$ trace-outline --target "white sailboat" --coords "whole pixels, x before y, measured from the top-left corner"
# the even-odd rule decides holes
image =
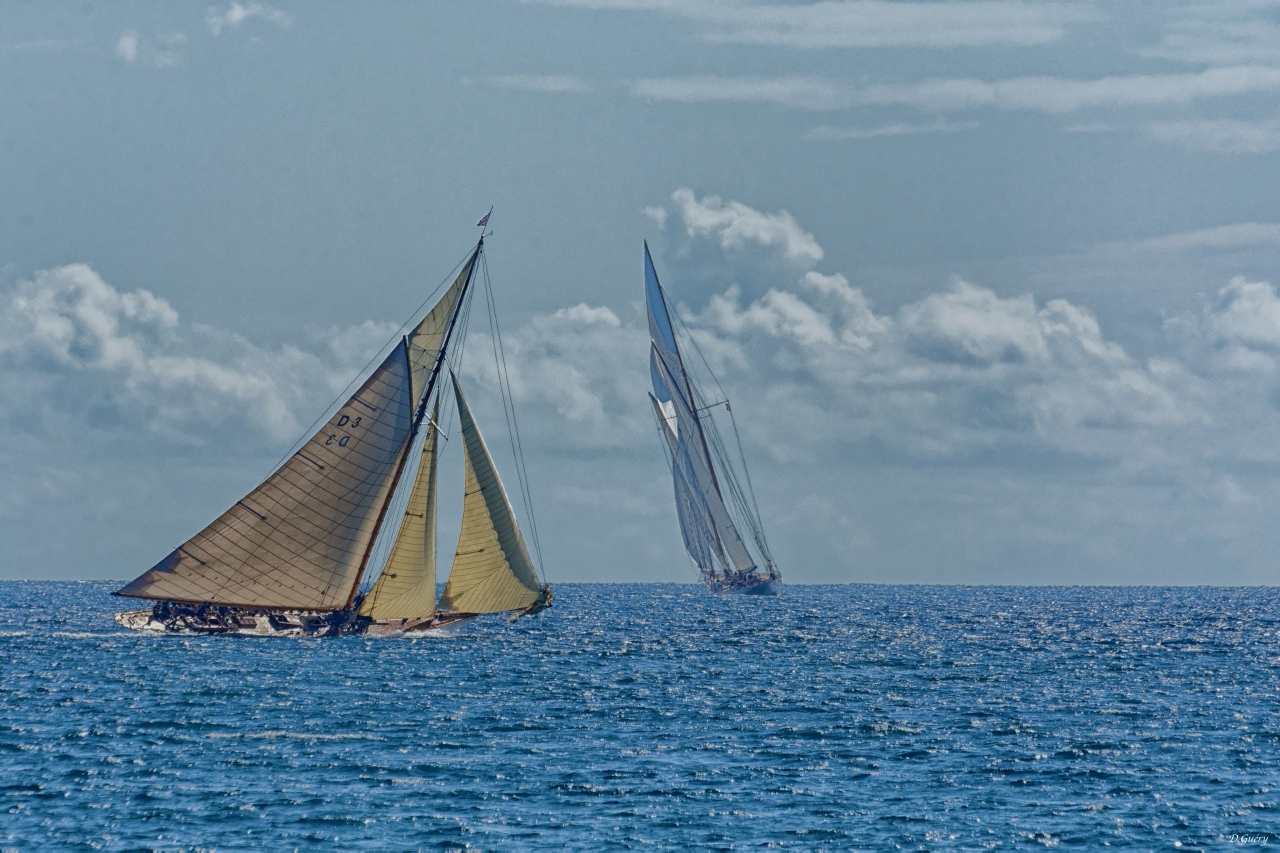
[[[781,574],[774,562],[766,540],[739,442],[742,476],[740,479],[710,411],[721,406],[731,414],[727,398],[708,404],[687,368],[678,344],[665,297],[646,242],[644,249],[646,303],[651,340],[650,363],[653,390],[650,397],[672,474],[678,519],[687,553],[698,568],[707,587],[714,592],[777,595],[781,586]],[[749,540],[739,531],[747,530]]]
[[[131,629],[160,632],[313,636],[414,633],[483,614],[511,612],[514,618],[539,612],[551,604],[551,588],[540,581],[492,459],[447,360],[468,305],[484,247],[482,236],[449,289],[326,423],[257,488],[115,595],[155,600],[153,607],[116,614],[117,622]],[[444,594],[436,601],[436,492],[441,430],[439,421],[444,373],[449,372],[464,451],[466,475],[462,530]],[[359,593],[379,535],[395,536],[380,574],[366,596]],[[387,518],[411,458],[419,460],[402,516]]]

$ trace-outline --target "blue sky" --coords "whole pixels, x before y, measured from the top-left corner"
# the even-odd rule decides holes
[[[840,2],[778,3],[573,0],[468,4],[6,4],[0,7],[0,406],[0,578],[132,578],[254,486],[470,247],[478,215],[495,205],[489,262],[503,318],[551,581],[692,580],[648,403],[640,240],[649,239],[665,285],[734,400],[772,548],[789,582],[1274,583],[1280,580],[1280,301],[1272,284],[1280,256],[1280,4],[1260,1],[1200,3]],[[463,372],[481,423],[501,435],[492,369],[477,354]],[[447,505],[440,538],[446,552],[455,533]]]

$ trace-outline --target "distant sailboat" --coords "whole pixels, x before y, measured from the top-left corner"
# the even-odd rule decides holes
[[[156,600],[154,607],[117,614],[118,623],[136,630],[188,633],[234,633],[309,636],[413,633],[487,613],[514,612],[512,619],[544,610],[552,601],[551,587],[539,581],[502,483],[457,381],[450,371],[463,441],[466,475],[462,528],[451,574],[441,598],[436,602],[436,486],[440,444],[441,379],[460,318],[465,315],[484,244],[483,235],[450,288],[318,432],[261,484],[197,534],[115,595]],[[380,576],[366,596],[358,594],[376,542],[383,530],[396,536]],[[388,511],[414,450],[418,453],[417,471],[398,528],[388,528]],[[425,421],[426,435],[416,441]]]
[[[651,336],[650,362],[653,391],[650,396],[673,476],[677,514],[687,552],[698,568],[710,591],[775,596],[781,587],[781,574],[775,566],[764,534],[739,445],[743,476],[748,480],[744,491],[709,411],[722,404],[729,411],[727,399],[708,405],[687,370],[676,339],[664,292],[660,284],[646,242],[645,247],[645,285],[649,331]],[[750,545],[740,532],[743,528],[750,533]]]

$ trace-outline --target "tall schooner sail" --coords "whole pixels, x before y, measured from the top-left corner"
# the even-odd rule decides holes
[[[483,235],[446,292],[331,418],[257,488],[115,595],[156,600],[154,607],[117,614],[118,623],[137,630],[189,633],[235,633],[320,636],[413,633],[487,613],[516,612],[512,619],[544,610],[552,601],[551,587],[540,582],[494,465],[452,371],[450,377],[459,416],[467,473],[463,526],[449,582],[436,604],[436,489],[440,444],[441,378],[465,317],[484,246]],[[379,537],[394,535],[383,569],[367,595],[358,594]],[[390,524],[387,517],[411,458],[419,460],[402,516]]]
[[[644,249],[646,303],[651,340],[650,363],[653,390],[650,397],[673,477],[677,514],[685,547],[710,591],[775,596],[781,587],[781,575],[775,565],[766,540],[739,443],[738,450],[747,487],[744,491],[710,411],[722,405],[733,418],[727,399],[708,405],[687,369],[678,345],[667,304],[646,242]],[[739,533],[741,528],[750,532],[751,544]]]

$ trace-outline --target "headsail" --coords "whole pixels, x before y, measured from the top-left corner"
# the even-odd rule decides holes
[[[714,574],[713,553],[719,553],[719,547],[711,528],[708,509],[693,481],[688,454],[681,446],[673,425],[656,397],[650,395],[659,425],[659,429],[670,450],[677,514],[686,550],[704,575]]]
[[[530,607],[538,600],[540,584],[511,506],[488,451],[455,378],[454,385],[465,457],[465,493],[459,542],[448,581],[439,603],[439,609],[468,613],[495,613]]]
[[[688,473],[690,483],[706,509],[711,527],[718,539],[720,547],[735,569],[745,572],[754,569],[756,564],[732,520],[712,471],[712,464],[704,449],[699,425],[692,406],[677,389],[676,381],[667,369],[667,360],[659,361],[660,376],[672,390],[671,399],[677,426],[678,458]]]
[[[414,406],[407,346],[403,339],[366,381],[310,440],[255,490],[117,594],[133,597],[266,608],[325,610],[342,608],[359,572],[363,555],[376,532],[378,516],[391,488],[398,461],[410,438]]]
[[[652,345],[650,356],[651,378],[655,394],[660,402],[669,402],[671,398],[667,383],[661,376],[659,362],[664,363],[676,383],[676,389],[688,399],[692,396],[676,340],[664,294],[660,284],[646,243],[644,247],[645,259],[645,280],[647,315]]]
[[[436,579],[436,497],[437,483],[439,398],[437,398],[424,440],[418,470],[396,539],[381,574],[360,608],[360,614],[376,620],[391,620],[430,617],[435,611]]]

